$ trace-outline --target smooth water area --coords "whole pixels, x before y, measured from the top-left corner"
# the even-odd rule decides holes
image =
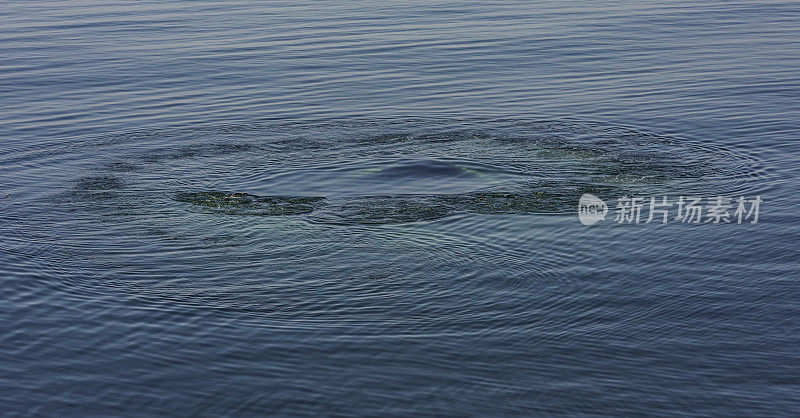
[[[11,415],[381,415],[593,415],[796,416],[800,411],[800,287],[797,283],[800,175],[800,3],[777,1],[605,1],[584,5],[561,2],[271,2],[215,1],[109,2],[9,1],[0,12],[0,412]],[[591,228],[578,222],[578,199],[588,192],[611,204],[622,196],[762,197],[759,222],[615,224],[614,214]]]

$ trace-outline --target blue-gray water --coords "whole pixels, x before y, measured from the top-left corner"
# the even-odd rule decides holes
[[[0,412],[11,415],[548,415],[800,415],[800,299],[798,242],[800,210],[800,3],[779,1],[606,1],[586,3],[509,1],[307,2],[192,1],[90,2],[12,0],[3,2],[0,19]],[[588,228],[578,221],[577,200],[584,191],[603,197],[682,195],[763,197],[758,224],[615,224],[612,218]]]

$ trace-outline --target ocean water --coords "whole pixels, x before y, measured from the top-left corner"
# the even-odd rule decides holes
[[[586,4],[551,1],[254,2],[244,1],[10,1],[0,11],[0,413],[12,416],[215,416],[226,415],[403,416],[584,415],[797,416],[800,412],[800,197],[800,3],[787,1],[603,1]],[[614,222],[621,197],[730,197],[761,198],[758,223],[680,222]],[[579,222],[578,199],[588,192],[609,204],[607,219],[589,227]]]

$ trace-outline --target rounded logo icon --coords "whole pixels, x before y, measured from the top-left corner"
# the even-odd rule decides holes
[[[604,201],[596,196],[591,194],[583,194],[579,200],[578,209],[578,213],[580,222],[585,225],[592,225],[605,219],[608,212],[608,207]]]

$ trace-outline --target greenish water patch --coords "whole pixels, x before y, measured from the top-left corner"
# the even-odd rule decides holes
[[[328,199],[321,197],[260,196],[244,193],[214,191],[194,192],[180,192],[175,195],[175,200],[219,213],[256,216],[309,215],[309,220],[319,223],[344,224],[384,224],[403,223],[437,219],[459,213],[469,213],[490,215],[505,214],[516,214],[525,215],[569,212],[574,208],[575,202],[583,192],[591,192],[610,198],[615,189],[610,187],[593,187],[585,186],[557,190],[546,188],[524,192],[485,191],[458,194],[426,195],[386,195]]]
[[[244,193],[213,191],[205,191],[201,192],[178,192],[174,199],[179,202],[188,203],[198,207],[206,208],[215,212],[244,215],[295,215],[309,213],[316,209],[324,201],[324,197],[298,197],[276,196],[260,196]]]

